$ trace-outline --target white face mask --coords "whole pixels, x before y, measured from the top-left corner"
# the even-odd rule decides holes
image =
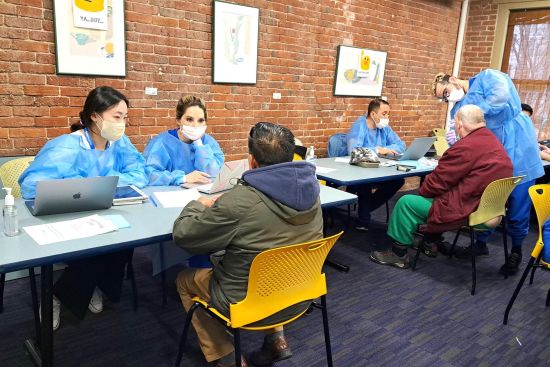
[[[452,102],[457,102],[463,99],[465,95],[465,93],[463,89],[461,88],[459,89],[454,89],[452,90],[447,98],[447,101]]]
[[[378,123],[375,123],[375,124],[378,129],[382,129],[389,125],[389,118],[381,118]]]
[[[190,141],[195,141],[201,138],[205,133],[207,127],[206,125],[195,127],[189,126],[182,124],[180,128],[180,130],[183,136],[187,139],[192,140]]]
[[[97,116],[101,118],[101,121],[97,123],[100,130],[100,135],[105,139],[109,141],[117,141],[121,138],[125,131],[125,125],[126,125],[124,121],[118,122],[119,121],[106,120],[99,116]]]

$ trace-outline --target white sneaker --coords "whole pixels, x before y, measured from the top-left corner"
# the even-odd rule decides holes
[[[103,310],[103,301],[102,292],[96,287],[93,294],[89,304],[88,308],[92,313],[97,314],[102,312]]]
[[[53,315],[52,321],[53,325],[53,330],[55,331],[59,328],[60,324],[60,307],[61,305],[59,300],[54,296],[53,299]],[[41,308],[41,304],[39,307],[39,313],[40,321],[42,321]]]

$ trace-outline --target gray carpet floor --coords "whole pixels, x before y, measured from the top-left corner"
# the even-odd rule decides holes
[[[346,229],[347,219],[344,211],[336,213],[334,226],[328,232],[344,228],[346,232],[331,253],[331,257],[349,265],[350,273],[341,273],[327,267],[329,317],[335,366],[550,366],[550,309],[543,305],[549,285],[550,274],[538,272],[533,285],[525,285],[512,311],[508,326],[502,325],[504,309],[519,279],[519,274],[505,280],[497,273],[503,259],[501,234],[497,233],[491,237],[490,256],[479,258],[477,291],[475,297],[470,295],[471,268],[468,260],[449,259],[443,256],[433,259],[421,256],[416,272],[377,265],[368,259],[369,252],[376,248],[385,248],[389,242],[385,235],[385,209],[379,209],[375,214],[370,233],[356,232],[352,226]],[[180,269],[174,268],[168,272],[169,298],[167,306],[162,307],[160,279],[152,276],[148,248],[140,248],[135,251],[134,263],[139,291],[139,309],[133,312],[130,282],[125,282],[122,301],[116,304],[107,303],[101,315],[88,314],[82,323],[63,310],[61,327],[55,334],[55,366],[169,366],[173,364],[185,315],[172,282]],[[0,366],[31,366],[23,347],[23,341],[34,334],[30,295],[27,278],[6,283],[4,313],[0,315]],[[320,312],[314,312],[290,325],[285,331],[295,356],[276,365],[301,367],[326,365]],[[182,366],[208,366],[201,354],[196,338],[192,332]],[[243,332],[243,348],[246,354],[261,345],[261,333]],[[538,236],[538,228],[533,224],[524,246],[524,266]],[[459,243],[466,244],[468,237],[464,235]],[[453,234],[446,234],[449,241]]]

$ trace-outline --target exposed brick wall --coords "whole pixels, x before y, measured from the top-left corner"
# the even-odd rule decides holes
[[[467,23],[463,48],[461,66],[459,76],[462,78],[470,78],[481,71],[490,67],[491,56],[495,35],[498,5],[489,0],[475,0],[470,2],[470,6]]]
[[[110,85],[124,92],[131,100],[129,136],[141,151],[150,136],[174,126],[175,104],[182,93],[194,93],[205,98],[209,111],[209,130],[220,142],[228,158],[239,158],[246,152],[246,136],[250,126],[261,119],[288,125],[306,145],[314,144],[322,155],[330,134],[347,130],[353,121],[365,111],[369,99],[333,97],[333,84],[337,46],[343,44],[388,51],[383,94],[388,97],[392,107],[391,124],[407,144],[416,136],[426,135],[431,128],[443,126],[445,107],[430,96],[429,81],[434,73],[441,70],[451,70],[461,4],[459,0],[388,1],[306,0],[240,0],[242,4],[260,7],[260,28],[258,82],[253,86],[212,85],[211,80],[211,1],[138,0],[125,1],[125,9],[128,74],[126,78],[102,78],[55,75],[55,51],[51,0],[3,0],[0,4],[0,155],[35,154],[47,140],[67,132],[69,124],[75,121],[88,91],[95,86]],[[144,96],[144,87],[158,87],[158,96]],[[272,100],[272,92],[282,92],[282,100]]]

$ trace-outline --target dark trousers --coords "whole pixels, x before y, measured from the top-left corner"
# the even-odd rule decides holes
[[[348,192],[355,192],[358,196],[358,220],[357,225],[362,226],[368,226],[370,222],[371,212],[381,206],[392,197],[404,185],[404,179],[396,179],[394,180],[371,184],[355,185],[348,188]],[[372,190],[376,188],[374,192]]]
[[[121,288],[124,275],[125,266],[133,253],[133,249],[108,254],[96,256],[75,261],[69,262],[67,267],[54,286],[53,292],[63,305],[71,311],[77,318],[83,319],[95,288],[99,287],[109,300],[116,302],[120,301]]]

